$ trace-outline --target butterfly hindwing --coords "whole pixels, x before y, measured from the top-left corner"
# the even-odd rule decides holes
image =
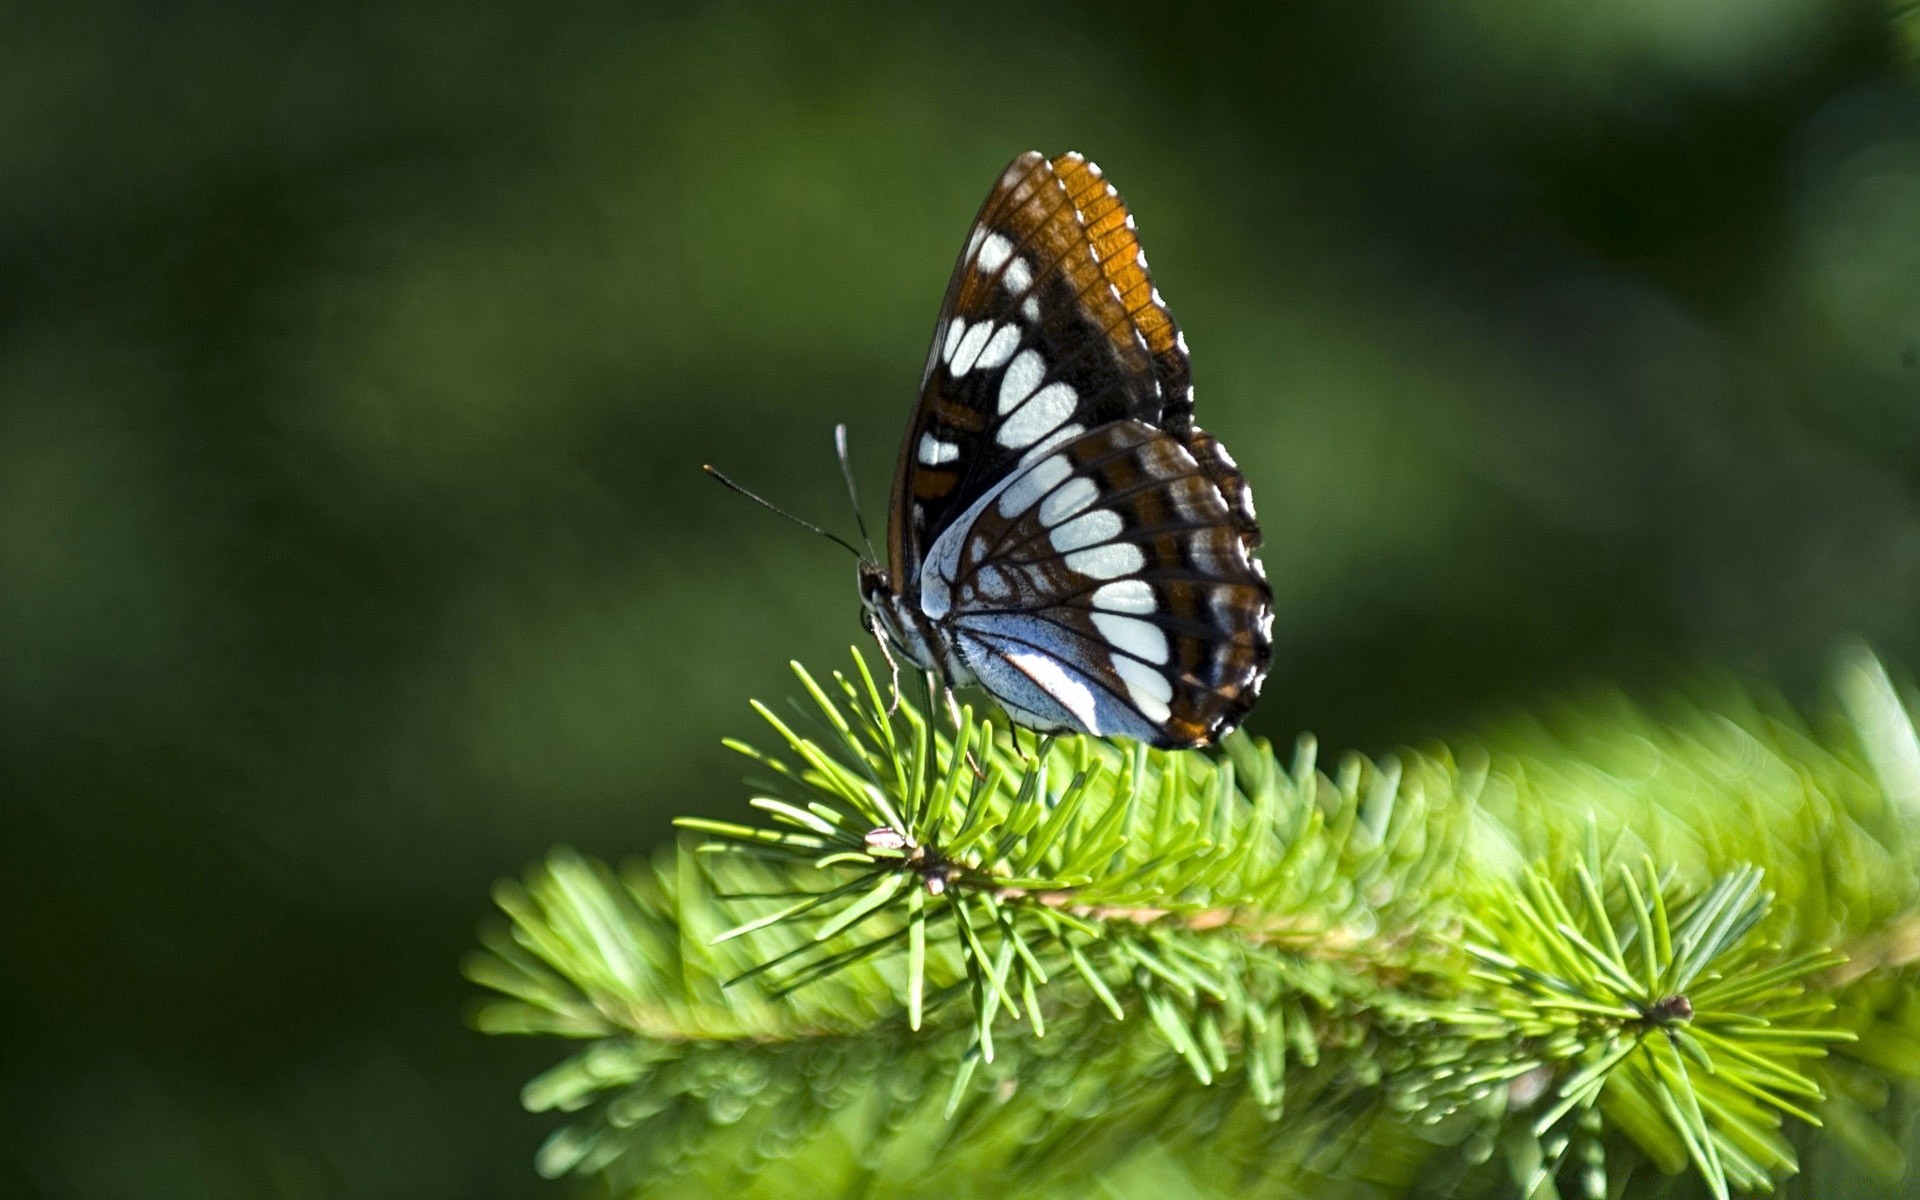
[[[1076,436],[1007,479],[932,545],[920,580],[923,610],[947,621],[960,656],[974,675],[1025,723],[1042,728],[1077,728],[1169,745],[1204,744],[1234,725],[1252,703],[1269,662],[1271,613],[1266,584],[1251,553],[1256,538],[1239,529],[1214,470],[1178,438],[1131,418]]]

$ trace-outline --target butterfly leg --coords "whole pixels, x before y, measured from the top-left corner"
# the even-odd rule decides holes
[[[1039,735],[1036,730],[1033,735],[1036,752],[1030,753],[1021,743],[1020,734],[1022,726],[1009,721],[1009,734],[1012,745],[1024,765],[1030,768],[1036,765],[1039,760],[1037,750],[1039,743]]]
[[[901,702],[899,666],[891,652],[887,639],[879,627],[877,616],[870,611],[865,614],[864,622],[869,633],[875,638],[884,660],[889,668],[891,680],[891,699],[884,715],[890,720],[897,712]]]
[[[1020,740],[1020,732],[1023,727],[1009,722],[1010,738],[1014,748],[1024,764],[1030,767],[1036,766],[1043,761],[1053,746],[1057,733],[1053,732],[1043,732],[1037,729],[1029,730],[1033,747],[1031,751],[1022,746]]]

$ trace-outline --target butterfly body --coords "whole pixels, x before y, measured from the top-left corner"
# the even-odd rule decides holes
[[[1173,746],[1208,745],[1236,725],[1256,698],[1271,657],[1271,594],[1254,552],[1260,536],[1246,482],[1219,443],[1192,423],[1192,390],[1185,342],[1148,275],[1130,214],[1097,167],[1073,153],[1051,160],[1030,152],[1010,164],[976,218],[948,291],[895,473],[885,566],[863,565],[859,590],[872,628],[906,659],[952,686],[981,685],[1017,724],[1045,731],[1073,730]]]

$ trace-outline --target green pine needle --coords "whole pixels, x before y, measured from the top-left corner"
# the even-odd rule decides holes
[[[1797,1141],[1828,1122],[1877,1162],[1873,1078],[1920,1078],[1919,861],[1910,835],[1920,741],[1883,668],[1860,653],[1843,663],[1826,725],[1738,691],[1656,717],[1612,699],[1493,731],[1485,752],[1407,751],[1378,763],[1350,755],[1324,770],[1309,737],[1284,762],[1263,742],[1235,735],[1216,754],[1170,753],[1079,737],[1022,740],[963,709],[957,729],[882,686],[860,655],[824,682],[795,666],[805,700],[786,718],[756,704],[780,749],[731,742],[760,772],[751,823],[687,818],[688,844],[618,874],[563,850],[496,897],[508,922],[488,930],[467,974],[496,996],[475,1017],[483,1030],[583,1039],[583,1049],[527,1087],[528,1107],[569,1114],[538,1166],[643,1191],[677,1176],[722,1191],[820,1191],[944,1195],[1018,1171],[1018,1195],[1051,1196],[1186,1155],[1229,1194],[1330,1195],[1348,1167],[1462,1194],[1584,1195],[1614,1195],[1642,1162],[1692,1173],[1716,1197],[1766,1189],[1798,1168]]]

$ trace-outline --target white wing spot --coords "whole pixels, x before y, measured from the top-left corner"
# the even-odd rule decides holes
[[[942,361],[947,362],[951,361],[967,324],[964,318],[955,317],[951,322],[946,333],[941,353]]]
[[[989,565],[980,567],[975,573],[972,581],[975,592],[980,599],[990,602],[1003,602],[1014,597],[1015,589],[1005,572],[998,568]]]
[[[1091,618],[1103,636],[1118,650],[1151,663],[1166,663],[1170,654],[1170,647],[1165,633],[1157,626],[1135,617],[1095,612]]]
[[[1136,251],[1136,265],[1143,270],[1148,269],[1148,262],[1143,250]]]
[[[1000,495],[998,506],[1001,517],[1011,520],[1031,507],[1071,473],[1071,466],[1064,456],[1055,455],[1037,463],[1013,480]]]
[[[1176,345],[1181,354],[1189,353],[1186,339],[1183,331],[1176,331]]]
[[[1078,395],[1071,386],[1057,381],[1035,392],[1004,421],[995,438],[999,443],[1010,448],[1026,447],[1065,422],[1073,413]]]
[[[1033,279],[1032,269],[1025,257],[1015,257],[1007,264],[1001,283],[1009,295],[1020,295],[1026,292]]]
[[[996,232],[986,236],[979,248],[976,261],[978,268],[983,274],[991,275],[1000,270],[1011,255],[1013,248],[1008,239]]]
[[[1098,707],[1091,689],[1084,683],[1071,677],[1057,661],[1039,651],[1022,649],[1007,652],[1006,657],[1071,714],[1089,732],[1099,736]]]
[[[1084,514],[1050,529],[1049,539],[1056,551],[1065,554],[1109,541],[1122,531],[1125,523],[1118,513],[1108,510],[1098,510]]]
[[[1258,619],[1261,636],[1263,640],[1270,642],[1272,635],[1272,626],[1274,615],[1272,608],[1264,608]]]
[[[1152,587],[1142,579],[1123,579],[1115,582],[1102,585],[1093,594],[1091,600],[1094,607],[1112,612],[1141,614],[1154,612],[1157,606]]]
[[[1167,496],[1177,518],[1189,521],[1204,519],[1204,510],[1197,510],[1187,488],[1183,486],[1168,489]]]
[[[970,236],[962,259],[973,259],[980,248],[986,233],[984,226],[976,225]]]
[[[1039,517],[1042,523],[1049,527],[1055,526],[1085,509],[1098,498],[1098,489],[1092,480],[1083,477],[1075,479],[1049,494],[1039,507]]]
[[[1040,318],[1040,307],[1037,297],[1029,296],[1022,304],[1022,314],[1028,321],[1037,323]]]
[[[1115,542],[1067,554],[1064,565],[1077,574],[1098,579],[1117,579],[1138,573],[1145,565],[1144,553],[1133,543]]]
[[[1045,374],[1045,361],[1037,350],[1028,349],[1016,356],[1002,378],[997,404],[999,413],[1008,414],[1026,400],[1040,384]]]
[[[922,434],[918,447],[918,459],[924,465],[935,466],[956,460],[959,456],[959,447],[955,444],[938,439],[930,431]]]
[[[971,370],[993,331],[993,322],[983,321],[970,326],[960,340],[949,361],[949,372],[956,377],[961,377]]]
[[[1113,667],[1121,678],[1135,707],[1146,717],[1157,724],[1164,723],[1170,715],[1169,703],[1173,692],[1172,684],[1160,670],[1127,658],[1114,658]]]
[[[1050,453],[1059,446],[1079,436],[1085,431],[1083,426],[1078,423],[1067,423],[1030,447],[1023,453],[1021,461],[1023,465],[1034,461]]]
[[[1021,334],[1017,326],[1010,323],[999,327],[981,350],[974,365],[981,370],[996,369],[1006,364],[1020,344]]]

